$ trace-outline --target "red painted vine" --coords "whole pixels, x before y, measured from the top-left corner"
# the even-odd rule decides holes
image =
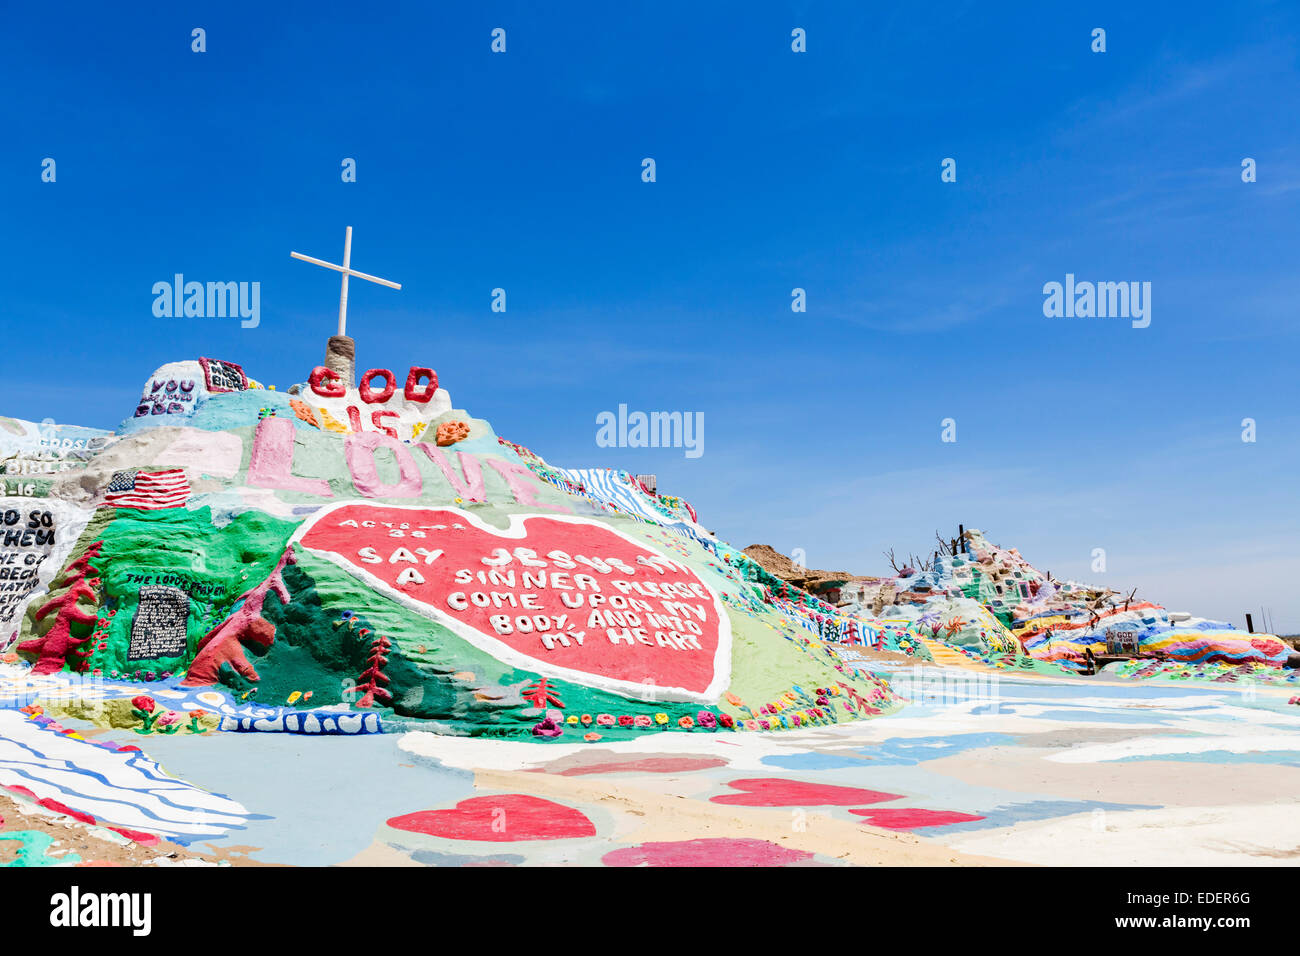
[[[97,595],[93,582],[97,580],[98,570],[89,562],[98,556],[104,542],[98,541],[90,545],[82,556],[70,564],[63,572],[64,581],[70,585],[64,593],[47,601],[35,614],[35,620],[41,621],[52,612],[56,614],[54,622],[43,636],[21,642],[16,646],[19,652],[38,655],[32,674],[43,675],[57,672],[67,665],[79,670],[91,654],[91,650],[79,650],[80,646],[91,640],[91,634],[78,638],[72,635],[72,625],[91,625],[97,622],[97,612],[81,610],[77,605],[81,599],[88,599],[97,607]],[[69,655],[77,659],[69,661]]]

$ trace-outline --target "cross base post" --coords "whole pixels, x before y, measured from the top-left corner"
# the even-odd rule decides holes
[[[351,389],[355,387],[355,342],[351,337],[344,335],[334,335],[329,338],[325,355],[324,366],[332,372],[342,381],[346,388]]]

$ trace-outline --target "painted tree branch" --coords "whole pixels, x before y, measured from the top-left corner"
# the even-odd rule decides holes
[[[265,581],[241,595],[242,605],[200,640],[195,658],[181,686],[207,686],[217,683],[222,665],[229,663],[237,673],[251,681],[259,681],[259,676],[244,654],[245,645],[267,648],[274,642],[275,626],[261,616],[267,593],[274,593],[283,604],[289,604],[290,596],[283,579],[283,569],[296,561],[290,544]]]
[[[90,634],[75,638],[71,631],[73,624],[92,625],[98,620],[95,611],[84,611],[76,606],[83,597],[97,606],[96,590],[86,580],[89,574],[99,574],[90,561],[98,556],[104,542],[98,540],[88,547],[85,553],[64,570],[63,576],[70,585],[64,593],[47,601],[35,614],[36,621],[41,621],[52,612],[56,613],[55,621],[43,636],[21,642],[16,646],[19,652],[38,655],[32,674],[43,675],[59,672],[66,664],[71,666],[82,662],[68,660],[69,654],[84,659],[91,652],[79,650],[80,645],[90,641]]]
[[[387,637],[379,636],[372,644],[367,668],[361,673],[356,688],[364,694],[356,703],[357,707],[369,708],[373,706],[377,697],[382,705],[390,703],[392,698],[389,692],[380,685],[389,683],[389,677],[380,670],[389,661],[386,652],[392,645]]]
[[[522,695],[524,700],[530,702],[535,708],[544,709],[551,705],[563,709],[565,705],[547,678],[543,677],[528,685],[524,690]]]

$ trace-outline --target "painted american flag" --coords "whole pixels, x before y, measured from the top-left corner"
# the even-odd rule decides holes
[[[162,471],[150,472],[135,470],[120,471],[115,473],[106,490],[105,504],[123,508],[156,509],[180,506],[190,497],[191,489],[184,469],[177,468]]]

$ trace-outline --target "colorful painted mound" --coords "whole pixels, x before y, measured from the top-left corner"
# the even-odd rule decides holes
[[[1087,651],[1096,658],[1137,656],[1151,666],[1161,661],[1184,666],[1181,677],[1203,676],[1188,669],[1210,664],[1258,668],[1289,676],[1300,663],[1300,654],[1275,635],[1243,632],[1228,624],[1172,612],[1155,603],[1134,600],[1108,588],[1055,579],[1031,565],[1017,550],[992,545],[979,530],[968,530],[946,550],[937,552],[924,569],[906,567],[894,576],[871,578],[812,571],[817,598],[836,604],[835,613],[852,619],[865,613],[900,622],[930,641],[955,648],[973,660],[995,665],[1034,668],[1049,664],[1058,670],[1077,671],[1087,668]],[[1116,675],[1146,677],[1168,672],[1168,667],[1124,665]],[[786,572],[769,557],[763,545],[745,549],[785,575],[811,576],[801,568]],[[1205,675],[1213,679],[1227,679],[1221,669]]]
[[[0,454],[19,465],[0,505],[4,533],[0,590],[1,707],[33,705],[147,733],[203,732],[207,729],[357,734],[415,728],[456,735],[516,736],[535,741],[612,739],[666,731],[705,733],[790,728],[874,716],[900,706],[885,680],[853,661],[853,646],[926,654],[909,621],[852,616],[779,581],[697,524],[695,511],[680,499],[650,493],[626,472],[553,468],[525,448],[499,439],[487,422],[455,409],[432,369],[368,370],[353,388],[323,366],[284,393],[262,386],[232,362],[202,359],[165,365],[147,380],[138,403],[115,433],[11,421],[0,432]]]
[[[1015,549],[1004,550],[989,543],[977,530],[966,534],[967,554],[940,557],[931,575],[934,588],[955,589],[985,605],[1012,633],[1034,659],[1082,667],[1088,650],[1097,656],[1131,653],[1189,664],[1216,662],[1236,664],[1259,663],[1277,668],[1300,662],[1292,648],[1276,636],[1243,632],[1228,624],[1168,611],[1158,604],[1131,599],[1108,588],[1054,580],[1025,561]]]

